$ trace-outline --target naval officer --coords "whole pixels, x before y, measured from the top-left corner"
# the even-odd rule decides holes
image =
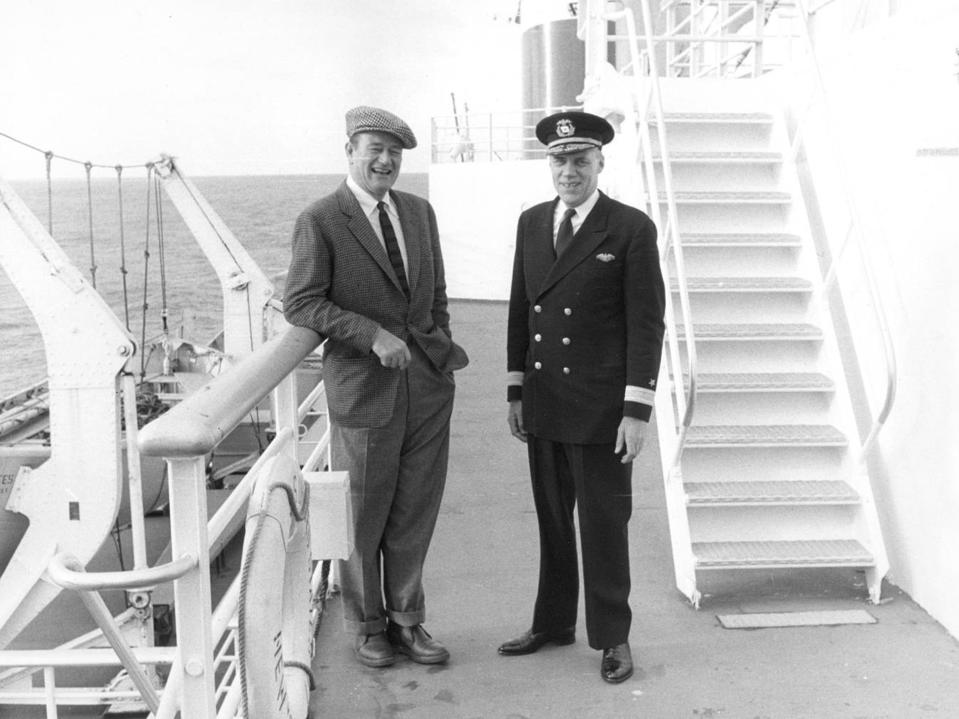
[[[663,340],[664,286],[659,264],[655,225],[643,212],[612,199],[598,190],[598,177],[604,166],[602,147],[614,138],[614,130],[605,119],[583,112],[561,112],[542,119],[536,127],[536,136],[545,146],[557,198],[528,209],[519,217],[508,318],[508,422],[513,436],[526,443],[540,538],[540,566],[538,590],[530,630],[498,647],[501,655],[531,654],[547,644],[565,645],[575,642],[579,579],[573,512],[577,508],[580,528],[588,646],[601,651],[600,674],[606,682],[619,683],[634,673],[628,640],[631,622],[627,525],[632,510],[631,464],[644,445],[653,404]]]

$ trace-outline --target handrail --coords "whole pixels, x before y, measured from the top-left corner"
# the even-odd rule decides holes
[[[841,189],[850,217],[850,227],[839,253],[833,258],[831,267],[827,273],[826,287],[835,279],[835,268],[848,243],[849,234],[854,237],[876,321],[881,335],[886,366],[886,379],[885,396],[880,410],[874,417],[866,439],[861,442],[860,457],[864,457],[880,432],[893,407],[897,393],[898,375],[896,354],[888,319],[884,310],[879,289],[863,241],[862,225],[857,204],[848,181],[841,147],[832,138],[832,150],[839,172]],[[822,71],[811,35],[809,25],[811,15],[827,3],[822,3],[813,11],[808,10],[806,0],[797,0],[797,6],[802,14],[801,30],[803,41],[812,64],[815,88],[822,98],[826,122],[830,125],[827,97]]]
[[[314,331],[300,327],[291,327],[285,332],[277,336],[243,359],[234,367],[210,381],[203,387],[141,430],[138,442],[142,454],[149,456],[184,458],[202,456],[209,452],[319,344],[320,336]]]
[[[168,563],[149,568],[123,571],[101,572],[86,572],[76,558],[68,553],[59,553],[50,560],[47,569],[51,581],[62,588],[83,591],[95,591],[109,589],[134,589],[150,587],[165,582],[180,578],[197,565],[197,559],[191,555],[187,554]],[[70,567],[81,567],[74,570]]]
[[[676,395],[682,418],[678,424],[676,445],[670,470],[678,467],[684,451],[688,430],[692,423],[695,408],[697,377],[697,355],[675,195],[668,152],[667,134],[652,27],[651,15],[648,0],[642,0],[642,9],[647,48],[646,59],[648,64],[646,78],[650,84],[652,106],[657,126],[657,136],[667,212],[664,246],[661,250],[661,261],[665,261],[672,249],[675,276],[683,321],[683,333],[686,341],[688,389],[684,386],[682,370],[680,366],[675,319],[670,312],[667,319],[670,340],[674,382],[677,386]],[[648,183],[647,191],[650,208],[658,225],[662,226],[659,207],[661,201],[656,180],[645,104],[641,104],[640,122],[644,129],[643,142]],[[634,17],[631,10],[626,9],[606,15],[608,20],[625,18],[630,39],[631,64],[635,74],[641,68]],[[673,292],[669,286],[667,292]]]

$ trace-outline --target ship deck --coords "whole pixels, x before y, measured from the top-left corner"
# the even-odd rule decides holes
[[[694,609],[674,586],[665,504],[655,432],[633,470],[634,511],[630,527],[633,619],[631,642],[636,670],[633,678],[619,685],[606,685],[599,676],[599,653],[588,648],[581,617],[575,645],[567,647],[548,646],[533,656],[503,658],[496,653],[497,645],[529,627],[538,571],[537,525],[528,483],[524,446],[508,434],[504,396],[506,304],[457,301],[451,307],[454,335],[471,355],[471,365],[458,374],[448,483],[442,511],[426,567],[427,629],[452,652],[448,665],[420,666],[404,658],[388,669],[368,669],[353,660],[350,638],[343,630],[338,596],[331,597],[320,629],[313,668],[318,684],[311,703],[313,717],[430,719],[473,718],[547,719],[643,717],[647,719],[707,718],[746,719],[899,719],[959,716],[959,643],[904,593],[887,582],[880,605],[869,605],[863,576],[850,570],[785,574],[757,570],[704,585],[701,609]],[[726,630],[717,619],[718,615],[861,609],[877,620],[875,624]]]

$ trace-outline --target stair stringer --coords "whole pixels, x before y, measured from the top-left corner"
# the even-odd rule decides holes
[[[818,262],[808,220],[808,209],[804,203],[785,133],[782,113],[766,101],[768,93],[759,91],[761,81],[738,80],[730,82],[737,92],[722,94],[722,112],[768,112],[772,117],[771,143],[782,150],[783,161],[777,176],[775,190],[788,190],[791,199],[784,212],[783,228],[801,237],[797,272],[813,284],[805,309],[805,319],[817,325],[823,333],[815,358],[815,368],[830,377],[836,385],[822,419],[840,430],[851,445],[845,449],[825,450],[832,458],[836,474],[853,487],[860,498],[858,508],[851,510],[827,510],[842,515],[840,525],[848,524],[872,555],[871,565],[865,567],[870,598],[878,602],[882,578],[888,566],[869,478],[864,464],[858,458],[859,435],[836,335],[836,325],[823,290],[823,274]],[[657,395],[657,414],[676,580],[679,590],[698,606],[699,592],[696,581],[695,530],[691,527],[688,498],[682,482],[687,479],[686,458],[694,450],[687,447],[678,467],[672,467],[678,436],[678,413],[672,392],[662,391]],[[689,92],[680,92],[680,112],[700,112]],[[670,377],[666,354],[660,386],[675,390],[675,378]],[[754,450],[732,448],[718,451],[728,461]],[[707,93],[706,108],[717,100],[716,85],[713,81]],[[796,513],[804,517],[811,515],[812,530],[818,523],[811,510],[803,506]],[[824,537],[831,540],[839,528],[825,528]],[[683,225],[683,212],[679,211],[682,232],[690,232],[691,228]],[[752,98],[750,103],[761,102],[742,106],[743,98]],[[739,516],[748,516],[751,510],[739,511]],[[716,522],[731,514],[720,514]],[[692,426],[698,425],[695,414]]]

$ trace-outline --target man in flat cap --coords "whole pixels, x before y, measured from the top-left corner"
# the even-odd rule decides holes
[[[643,446],[652,409],[663,341],[664,286],[659,264],[655,226],[645,214],[598,191],[598,177],[604,166],[602,147],[613,139],[614,131],[605,119],[583,112],[562,112],[543,119],[536,127],[537,137],[546,147],[557,198],[528,209],[519,217],[508,319],[507,364],[508,423],[513,436],[526,443],[540,535],[539,586],[530,630],[498,648],[506,656],[534,653],[546,644],[565,645],[575,642],[579,579],[573,510],[578,505],[588,646],[603,651],[599,671],[606,682],[619,683],[633,674],[633,664],[628,640],[631,622],[627,525],[632,511],[631,464]]]
[[[416,147],[415,135],[404,121],[383,109],[361,106],[346,113],[348,176],[335,192],[311,204],[297,219],[284,301],[285,318],[293,325],[311,328],[325,338],[323,373],[332,428],[332,469],[349,471],[355,530],[355,548],[351,557],[339,565],[346,628],[353,633],[355,658],[368,667],[393,665],[399,652],[422,664],[447,662],[449,651],[424,630],[425,608],[422,573],[446,481],[451,411],[454,393],[453,371],[467,365],[466,353],[451,338],[442,255],[434,211],[425,199],[391,189],[400,171],[403,150]]]

